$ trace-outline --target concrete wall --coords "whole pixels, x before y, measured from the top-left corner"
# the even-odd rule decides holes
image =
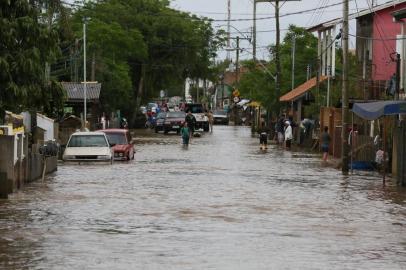
[[[2,192],[2,197],[4,197],[4,193],[8,194],[13,192],[13,187],[14,183],[13,182],[15,177],[14,174],[14,145],[15,141],[14,136],[0,136],[0,172],[4,174],[2,179],[0,183]]]
[[[43,167],[43,157],[38,152],[38,148],[35,144],[30,151],[28,145],[28,137],[23,134],[19,134],[12,136],[0,135],[0,197],[7,197],[7,195],[23,187],[23,184],[41,178]],[[57,170],[57,160],[56,156],[51,158],[47,159],[47,173],[49,173]]]
[[[37,126],[45,130],[44,139],[44,141],[49,141],[54,139],[55,138],[54,135],[55,134],[54,129],[54,120],[40,114],[37,114]]]
[[[28,171],[29,173],[27,179],[26,177],[26,182],[31,182],[41,178],[42,176],[44,161],[43,157],[38,153],[38,145],[33,145],[29,157],[29,166]],[[51,173],[57,170],[57,157],[50,157],[46,160],[47,164],[46,169],[46,174]]]

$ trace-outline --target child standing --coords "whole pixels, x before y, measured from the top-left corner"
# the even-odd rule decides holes
[[[262,122],[261,127],[258,131],[260,140],[260,149],[262,150],[266,150],[268,147],[267,142],[269,129],[265,126],[265,123],[263,123]]]
[[[184,146],[188,146],[190,137],[190,130],[188,126],[188,124],[185,120],[185,122],[182,128],[181,129],[181,133],[180,131],[182,138],[183,144]]]

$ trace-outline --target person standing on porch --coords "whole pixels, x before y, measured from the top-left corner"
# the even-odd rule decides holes
[[[285,121],[285,132],[284,136],[285,140],[285,145],[286,149],[290,149],[291,147],[291,142],[293,138],[293,135],[292,128],[289,121]]]

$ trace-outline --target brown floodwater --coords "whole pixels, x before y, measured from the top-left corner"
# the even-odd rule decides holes
[[[60,165],[57,173],[49,176],[44,184],[37,182],[25,186],[23,190],[0,202],[0,269],[238,269],[406,269],[406,192],[391,185],[383,187],[381,177],[371,172],[358,172],[346,178],[332,167],[322,166],[319,155],[301,152],[289,152],[272,145],[267,152],[260,151],[257,138],[251,136],[250,128],[215,126],[214,133],[193,139],[189,149],[181,148],[179,135],[156,134],[148,130],[136,131],[137,145],[136,160],[112,165]]]

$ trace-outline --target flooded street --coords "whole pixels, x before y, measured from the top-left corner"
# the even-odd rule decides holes
[[[56,173],[47,178],[44,185],[39,181],[26,186],[23,190],[0,202],[0,269],[257,269],[406,269],[406,192],[391,186],[383,187],[381,178],[371,173],[364,173],[346,178],[338,170],[320,165],[320,155],[300,152],[287,152],[272,145],[266,153],[260,151],[257,138],[251,137],[250,128],[215,126],[215,132],[193,140],[188,150],[180,146],[180,137],[174,134],[166,136],[148,131],[136,131],[136,160],[112,165],[96,166],[61,165]]]

